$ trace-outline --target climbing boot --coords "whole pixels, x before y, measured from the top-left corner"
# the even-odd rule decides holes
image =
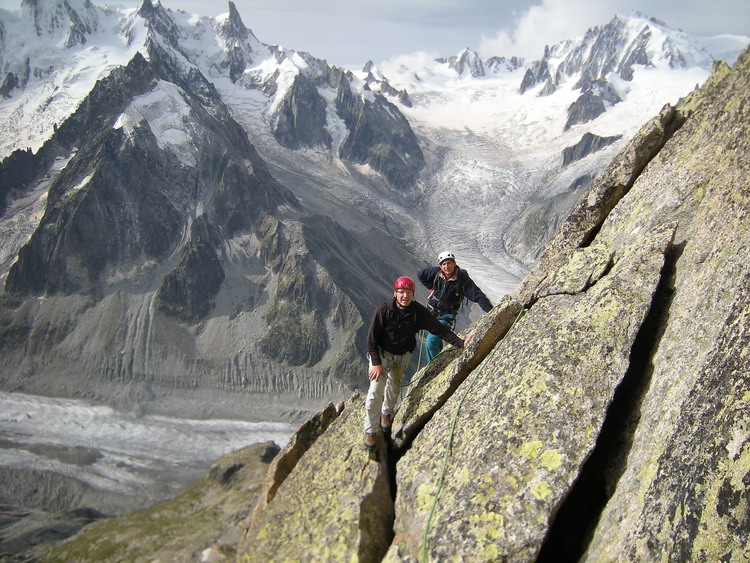
[[[376,438],[374,433],[365,433],[364,440],[364,444],[365,448],[369,451],[371,451],[375,448],[376,442]]]
[[[382,414],[380,420],[380,426],[381,430],[385,433],[390,433],[392,424],[393,414]]]

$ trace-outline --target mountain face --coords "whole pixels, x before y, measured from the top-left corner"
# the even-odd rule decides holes
[[[616,17],[605,26],[591,29],[581,38],[545,48],[544,56],[526,70],[520,88],[521,94],[543,83],[538,95],[545,96],[552,95],[566,80],[575,80],[575,87],[581,91],[579,97],[568,109],[568,119],[565,130],[576,124],[588,123],[603,114],[607,108],[623,101],[616,86],[612,84],[612,76],[619,80],[632,81],[637,67],[652,67],[680,68],[710,65],[710,55],[688,47],[689,39],[683,34],[668,33],[666,25],[658,20],[641,17],[630,18]]]
[[[24,3],[19,21],[2,22],[7,42],[2,52],[8,90],[5,104],[9,135],[4,138],[6,157],[0,165],[5,225],[24,226],[7,230],[3,260],[3,388],[63,394],[61,377],[74,397],[84,391],[88,377],[123,384],[281,393],[297,401],[339,394],[355,385],[361,364],[364,320],[374,295],[385,296],[391,278],[420,264],[407,249],[391,251],[388,262],[379,257],[381,247],[402,246],[375,221],[346,209],[347,221],[358,225],[358,233],[301,205],[294,193],[275,179],[212,81],[223,81],[268,99],[267,130],[278,145],[292,150],[336,150],[342,163],[369,167],[381,174],[388,189],[408,190],[424,165],[421,150],[408,122],[394,105],[346,72],[309,56],[262,45],[243,24],[231,2],[229,14],[214,23],[205,18],[191,28],[185,13],[172,13],[146,0],[134,13],[111,13],[84,3]],[[37,66],[72,50],[80,61],[92,56],[102,35],[115,33],[129,43],[129,51],[109,53],[99,72],[55,93],[46,89],[56,70]],[[39,100],[40,125],[24,138],[14,117],[27,100]],[[10,25],[33,28],[36,41],[16,37]],[[85,96],[71,104],[67,90],[87,85],[92,84]],[[199,43],[202,36],[220,41],[223,47],[205,51]],[[46,41],[53,52],[42,58],[38,44]],[[260,61],[271,61],[269,68],[247,71]],[[13,151],[14,144],[38,144]],[[11,48],[20,40],[20,58]],[[331,347],[339,339],[349,345]],[[106,392],[92,391],[106,401]]]
[[[448,59],[447,61],[449,68],[453,69],[460,77],[469,76],[475,78],[485,76],[484,66],[478,54],[466,48],[457,55]]]
[[[69,542],[37,552],[45,561],[91,560],[118,555],[132,560],[184,554],[185,545],[205,560],[346,560],[399,562],[450,560],[474,561],[741,560],[750,544],[750,411],[747,407],[750,394],[750,267],[745,257],[750,238],[750,159],[750,48],[731,69],[719,62],[708,81],[675,106],[668,105],[640,129],[577,201],[537,263],[513,294],[505,297],[473,327],[475,334],[465,350],[447,349],[416,374],[402,397],[389,440],[368,453],[361,444],[364,400],[358,393],[336,406],[331,404],[306,422],[271,461],[257,494],[259,465],[269,445],[235,453],[217,462],[200,487],[146,512],[94,524]],[[222,514],[222,525],[195,526],[198,510]],[[156,517],[165,523],[158,531],[152,526]],[[165,545],[162,530],[174,530]]]

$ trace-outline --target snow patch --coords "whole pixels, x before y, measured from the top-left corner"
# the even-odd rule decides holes
[[[332,139],[331,154],[336,156],[340,154],[340,149],[342,145],[346,140],[349,134],[349,131],[343,119],[336,113],[335,102],[336,92],[329,88],[318,88],[318,92],[326,102],[326,128]]]
[[[0,66],[3,70],[3,76],[10,72],[24,77],[26,60],[32,65],[29,81],[23,91],[12,91],[10,98],[0,99],[0,121],[3,125],[4,133],[0,139],[0,160],[16,150],[29,148],[35,152],[53,135],[54,129],[75,111],[80,103],[89,93],[97,81],[105,77],[115,68],[127,64],[144,45],[146,31],[140,18],[128,20],[128,14],[100,11],[97,32],[88,38],[85,44],[66,49],[58,44],[54,36],[38,37],[30,21],[25,18],[13,18],[13,24],[3,28],[6,32],[4,49],[0,54]],[[128,34],[121,33],[122,18],[133,23]]]
[[[192,123],[190,117],[190,108],[184,98],[185,94],[179,87],[169,82],[159,81],[156,88],[150,92],[134,99],[133,103],[120,115],[113,128],[123,128],[129,136],[133,135],[135,128],[143,122],[147,123],[150,129],[156,138],[160,148],[171,151],[186,167],[195,167],[197,162],[197,149],[193,137]]]
[[[277,113],[280,105],[286,99],[288,92],[292,89],[295,79],[299,73],[299,69],[292,60],[286,59],[277,68],[278,73],[277,82],[277,91],[268,108],[268,115],[273,116]]]

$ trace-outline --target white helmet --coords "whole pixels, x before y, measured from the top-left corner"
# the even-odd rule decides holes
[[[438,259],[438,264],[440,264],[444,261],[450,259],[454,261],[455,261],[455,256],[452,252],[448,251],[443,251],[445,252],[440,253]]]

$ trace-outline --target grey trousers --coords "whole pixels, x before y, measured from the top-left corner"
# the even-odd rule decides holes
[[[366,400],[366,412],[364,424],[364,433],[375,433],[379,428],[381,414],[385,415],[392,414],[399,396],[402,378],[411,358],[410,351],[402,355],[397,355],[381,350],[380,355],[387,377],[382,377],[377,381],[371,381]],[[369,368],[373,367],[368,355]]]

